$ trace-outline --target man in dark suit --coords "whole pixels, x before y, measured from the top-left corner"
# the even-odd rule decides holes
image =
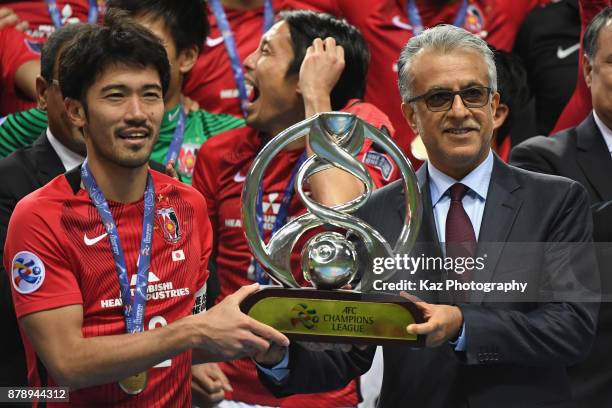
[[[482,40],[462,29],[451,26],[438,26],[412,38],[404,48],[399,61],[399,80],[403,114],[416,133],[423,138],[429,160],[417,173],[422,193],[424,213],[418,240],[423,246],[432,243],[426,254],[455,258],[459,254],[470,256],[486,256],[486,268],[460,274],[454,271],[419,271],[410,279],[457,280],[476,283],[517,281],[529,283],[526,294],[488,294],[481,291],[454,294],[444,291],[419,293],[426,301],[416,302],[425,315],[425,323],[408,325],[407,332],[425,336],[426,348],[417,351],[405,346],[383,346],[384,374],[379,406],[458,407],[498,407],[573,406],[565,367],[581,360],[588,351],[594,334],[598,305],[581,301],[597,299],[598,272],[590,246],[577,244],[591,241],[592,228],[586,191],[578,183],[563,178],[537,174],[507,166],[491,152],[490,145],[499,95],[496,91],[496,72],[492,54]],[[369,369],[374,348],[318,352],[310,351],[298,344],[292,344],[288,352],[278,348],[258,356],[261,380],[277,395],[320,391],[337,388]],[[400,183],[393,183],[375,193],[359,214],[392,244],[396,241],[404,220],[405,193]]]
[[[56,176],[81,164],[85,155],[85,143],[77,128],[72,127],[67,119],[62,96],[57,79],[57,61],[63,45],[75,35],[77,31],[83,28],[83,24],[66,25],[53,34],[43,48],[41,54],[41,74],[36,81],[37,94],[39,107],[47,111],[48,117],[48,127],[32,146],[18,151],[0,161],[0,261],[3,256],[4,246],[10,217],[18,201],[33,191],[45,185]],[[4,268],[0,265],[0,281],[2,312],[0,312],[0,326],[4,328],[2,339],[2,352],[0,360],[0,386],[27,386],[25,356],[11,300],[10,286]]]
[[[569,370],[574,394],[581,406],[612,406],[612,361],[609,357],[609,346],[612,342],[612,280],[612,265],[612,183],[609,178],[612,173],[612,84],[610,78],[609,60],[612,56],[612,7],[608,7],[598,14],[588,26],[583,39],[584,58],[583,63],[585,80],[591,91],[593,111],[579,126],[562,131],[550,137],[538,136],[524,142],[514,148],[511,155],[511,163],[525,169],[568,177],[581,183],[589,193],[594,220],[594,240],[607,243],[598,245],[603,301],[600,312],[596,338],[592,351],[587,360]]]

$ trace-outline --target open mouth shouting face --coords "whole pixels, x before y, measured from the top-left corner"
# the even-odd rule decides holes
[[[265,33],[257,49],[244,60],[245,80],[249,94],[249,100],[246,120],[248,125],[266,133],[273,135],[303,119],[303,105],[297,92],[298,74],[292,74],[286,75],[294,57],[290,32],[287,23],[281,21],[276,24]]]

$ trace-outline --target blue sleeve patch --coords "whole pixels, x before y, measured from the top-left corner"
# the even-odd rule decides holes
[[[43,263],[37,255],[28,251],[21,251],[14,256],[12,263],[12,283],[16,291],[22,294],[28,294],[37,290],[43,283],[45,276],[45,268]]]

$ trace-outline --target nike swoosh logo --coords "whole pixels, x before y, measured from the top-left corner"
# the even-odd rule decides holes
[[[245,181],[246,180],[246,176],[242,176],[240,173],[240,171],[238,171],[235,175],[233,179],[236,183],[241,183]]]
[[[105,233],[101,235],[91,239],[86,236],[88,235],[84,234],[84,242],[87,246],[91,246],[97,243],[103,239],[109,234]]]
[[[207,37],[206,40],[206,45],[209,47],[215,47],[220,44],[224,42],[224,38],[221,36],[214,38]]]
[[[557,55],[558,59],[564,59],[566,58],[573,53],[579,50],[580,46],[580,43],[577,43],[565,49],[563,49],[560,45],[557,50]]]
[[[401,22],[400,16],[397,15],[392,18],[392,24],[399,28],[401,28],[407,30],[413,30],[413,29],[412,25],[409,24],[402,21]]]
[[[169,113],[168,116],[168,120],[170,121],[174,121],[180,111],[181,108],[179,108],[173,113]]]

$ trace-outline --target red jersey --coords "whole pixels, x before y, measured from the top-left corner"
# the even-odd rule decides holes
[[[34,46],[44,43],[49,36],[56,30],[50,14],[45,0],[18,0],[14,1],[3,2],[2,6],[12,9],[20,19],[29,22],[29,27],[26,32]],[[58,10],[61,17],[62,24],[68,24],[78,22],[88,22],[88,16],[90,7],[89,0],[56,0]],[[104,10],[104,0],[97,0],[98,15],[101,16]]]
[[[5,116],[11,113],[29,109],[36,106],[36,102],[25,97],[15,87],[15,76],[19,68],[25,63],[32,60],[40,60],[40,55],[32,50],[28,44],[26,36],[21,32],[12,27],[7,27],[0,30],[0,117]]]
[[[219,134],[205,143],[199,152],[192,183],[206,198],[214,233],[217,272],[221,287],[218,302],[244,285],[252,284],[255,279],[255,272],[249,247],[243,232],[241,216],[241,196],[245,175],[262,146],[259,132],[249,126]],[[226,394],[226,399],[261,405],[287,407],[339,407],[356,406],[358,402],[355,380],[342,390],[314,395],[297,395],[282,399],[275,398],[259,381],[254,363],[249,358],[221,363],[221,367],[235,390]],[[274,224],[291,174],[304,149],[282,151],[267,169],[263,182],[264,233],[268,238]],[[378,187],[397,178],[397,169],[394,164],[387,174],[385,162],[392,163],[387,156],[373,149],[369,139],[358,158],[365,163]],[[370,104],[357,102],[342,110],[354,113],[378,128],[391,126],[385,115]],[[290,203],[288,214],[291,218],[304,212],[304,206],[295,193]],[[294,276],[301,285],[307,286],[301,272],[295,267]],[[295,253],[293,265],[298,265],[299,254]]]
[[[555,126],[551,132],[553,134],[565,129],[576,126],[583,121],[592,109],[591,93],[589,88],[586,83],[583,73],[583,59],[579,57],[578,77],[574,93],[561,114]],[[584,55],[583,44],[583,37],[588,25],[599,12],[611,4],[610,0],[579,0],[579,5],[581,21],[580,56]]]
[[[397,132],[395,140],[414,163],[418,163],[411,152],[410,143],[414,138],[414,134],[402,114],[400,106],[401,100],[397,83],[398,78],[397,63],[401,49],[413,35],[413,29],[406,10],[407,0],[370,0],[367,7],[355,7],[355,0],[286,0],[284,6],[297,9],[303,8],[314,9],[345,18],[350,23],[360,30],[369,46],[371,55],[364,100],[377,106],[388,115]],[[465,29],[478,35],[497,48],[510,51],[520,24],[507,14],[508,7],[517,7],[516,3],[505,0],[469,0],[464,27]],[[417,0],[416,2],[424,27],[431,27],[442,23],[453,24],[463,1],[455,0],[441,6],[437,6],[426,0]],[[532,2],[536,0],[523,0]]]
[[[99,215],[86,190],[80,188],[80,174],[77,170],[57,177],[19,202],[11,218],[5,248],[4,265],[12,282],[15,309],[18,317],[68,305],[81,304],[83,308],[83,336],[88,337],[124,334],[125,328],[119,282],[108,237]],[[192,188],[152,170],[156,197],[153,247],[144,322],[145,330],[153,330],[191,314],[195,306],[197,312],[208,275],[207,263],[210,253],[212,236],[204,199]],[[70,403],[76,406],[90,406],[191,407],[191,351],[187,351],[148,369],[148,382],[144,391],[134,397],[124,393],[116,382],[70,392]],[[142,200],[128,204],[108,202],[117,226],[132,288],[135,286],[138,254],[140,250],[144,204]],[[39,361],[31,344],[24,336],[30,386],[55,386],[56,382]]]

